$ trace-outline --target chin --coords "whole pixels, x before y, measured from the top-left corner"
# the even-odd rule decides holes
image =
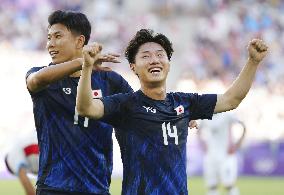
[[[154,84],[159,84],[164,82],[166,80],[163,78],[153,78],[149,79],[150,82]]]
[[[63,63],[65,61],[58,59],[52,59],[52,63],[55,64]]]
[[[156,76],[154,76],[150,78],[151,81],[156,82],[161,82],[165,80],[166,78],[164,76],[160,75]]]

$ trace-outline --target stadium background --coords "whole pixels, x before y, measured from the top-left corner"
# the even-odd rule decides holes
[[[269,54],[259,69],[252,89],[244,101],[235,112],[247,126],[248,132],[243,145],[239,153],[239,169],[241,177],[239,183],[242,194],[284,194],[284,69],[283,65],[284,57],[284,1],[278,0],[206,0],[202,1],[194,0],[99,0],[0,0],[0,58],[1,62],[0,83],[1,90],[0,113],[0,194],[22,194],[21,188],[15,178],[8,174],[3,162],[4,155],[18,138],[32,132],[34,128],[31,100],[25,86],[25,73],[30,67],[47,65],[51,59],[45,49],[47,18],[51,11],[58,9],[76,10],[84,12],[90,20],[93,28],[91,40],[103,43],[105,51],[112,51],[122,53],[127,43],[137,30],[141,28],[151,28],[170,37],[175,49],[171,65],[171,70],[167,86],[170,91],[211,92],[222,92],[235,78],[244,64],[247,57],[246,45],[251,38],[258,37],[264,39],[268,44],[270,48]],[[202,152],[196,138],[196,130],[191,130],[188,139],[188,167],[189,183],[191,194],[201,194],[205,191],[200,177],[202,173]],[[114,181],[112,192],[119,194],[120,182],[122,167],[118,145],[114,143],[114,169],[113,173]],[[123,58],[122,63],[111,67],[123,75],[134,88],[138,90],[139,84],[135,75],[131,72],[127,63]],[[236,126],[235,137],[241,135]]]

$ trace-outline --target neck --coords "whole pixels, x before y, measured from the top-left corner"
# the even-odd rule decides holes
[[[166,96],[166,85],[157,86],[153,87],[145,86],[146,85],[141,85],[141,90],[144,94],[152,99],[157,100],[165,100]]]
[[[82,51],[83,50],[79,50],[78,53],[77,51],[72,60],[80,58],[83,58]],[[77,71],[73,73],[70,75],[68,76],[73,77],[80,77],[81,75],[81,70],[80,70],[78,71]]]

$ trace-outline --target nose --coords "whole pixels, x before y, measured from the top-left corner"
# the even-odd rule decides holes
[[[151,59],[150,64],[155,64],[159,63],[159,59],[156,55],[152,55]]]
[[[54,47],[54,40],[53,39],[49,39],[48,41],[47,39],[46,48],[47,49],[48,49],[52,47]]]

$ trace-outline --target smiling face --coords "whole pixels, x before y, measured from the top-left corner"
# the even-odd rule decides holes
[[[84,40],[84,36],[80,35],[81,36],[76,36],[62,24],[58,23],[49,27],[48,32],[48,38],[46,47],[51,57],[54,64],[56,64],[72,60],[81,56],[81,51],[83,46]]]
[[[151,84],[149,85],[158,84],[165,84],[166,79],[169,71],[170,66],[168,57],[166,52],[163,47],[159,44],[154,42],[149,42],[142,44],[139,48],[137,53],[135,57],[135,63],[130,64],[131,68],[134,72],[134,73],[138,75],[141,84]]]

